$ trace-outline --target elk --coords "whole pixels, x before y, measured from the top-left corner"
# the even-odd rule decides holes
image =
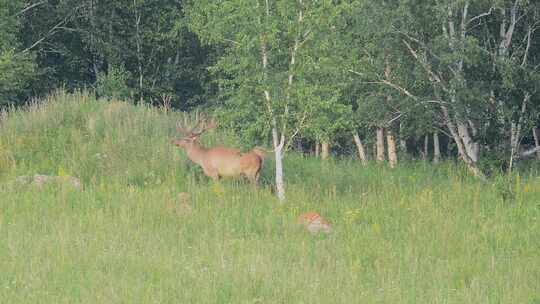
[[[246,153],[241,153],[239,149],[218,146],[210,148],[206,148],[200,145],[199,138],[202,134],[208,130],[216,127],[215,123],[212,119],[209,123],[204,117],[200,118],[197,116],[195,126],[189,127],[186,120],[182,123],[177,121],[177,131],[184,137],[173,140],[173,144],[185,150],[189,159],[200,166],[203,170],[205,175],[216,181],[223,177],[233,177],[246,176],[255,186],[258,182],[265,155],[265,151],[257,147]]]

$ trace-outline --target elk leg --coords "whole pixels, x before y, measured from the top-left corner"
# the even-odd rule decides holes
[[[258,169],[257,171],[254,178],[255,179],[254,183],[257,185],[259,184],[260,178],[261,169],[259,167],[259,171]]]
[[[249,174],[246,174],[246,176],[254,186],[258,186],[259,182],[260,172],[260,170],[258,170],[254,172],[249,172]]]

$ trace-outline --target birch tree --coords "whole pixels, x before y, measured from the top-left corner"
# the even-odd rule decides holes
[[[498,121],[502,127],[501,136],[508,138],[508,144],[502,146],[509,149],[509,170],[511,171],[515,160],[519,155],[519,148],[524,127],[529,125],[534,116],[531,99],[537,92],[536,85],[530,85],[537,80],[538,68],[534,64],[535,57],[530,53],[535,51],[534,41],[539,37],[537,32],[540,28],[540,5],[536,2],[525,0],[518,0],[506,1],[496,1],[489,12],[495,24],[487,29],[492,31],[491,48],[485,48],[492,54],[493,62],[494,79],[490,93],[491,101],[497,108],[497,115]]]
[[[410,60],[405,56],[393,27],[393,20],[399,19],[399,3],[395,1],[372,2],[368,1],[353,1],[350,5],[347,17],[349,28],[343,32],[343,39],[348,41],[351,51],[347,54],[348,61],[344,68],[348,73],[358,78],[351,80],[357,119],[362,120],[362,124],[375,129],[376,139],[376,162],[383,162],[387,157],[391,167],[396,167],[398,160],[397,138],[404,139],[400,129],[402,122],[414,109],[415,105],[405,96],[396,91],[396,87],[413,85],[415,78],[410,72],[413,66]],[[389,20],[381,24],[380,20]],[[357,136],[353,134],[356,143]],[[360,145],[356,144],[361,151]]]
[[[309,103],[316,98],[318,79],[310,77],[310,68],[318,64],[319,59],[307,50],[313,47],[315,37],[323,34],[336,16],[336,7],[331,1],[285,0],[267,0],[249,1],[245,0],[213,1],[205,0],[192,2],[187,11],[191,29],[205,42],[222,48],[223,54],[213,69],[219,77],[222,94],[226,96],[224,105],[229,108],[232,117],[240,118],[246,125],[250,123],[259,125],[259,131],[270,133],[275,159],[275,180],[277,197],[281,201],[285,201],[285,191],[283,165],[284,149],[300,131],[311,117],[313,108]]]
[[[485,111],[487,95],[479,86],[474,86],[470,75],[476,71],[470,68],[479,61],[484,60],[478,40],[473,37],[472,32],[476,25],[484,19],[489,13],[489,6],[485,1],[475,2],[475,16],[471,11],[471,1],[464,1],[441,1],[435,4],[428,3],[418,4],[404,4],[406,21],[411,22],[411,27],[404,29],[396,29],[403,37],[403,43],[410,54],[417,62],[424,72],[432,87],[432,98],[425,96],[419,98],[405,88],[393,85],[401,92],[419,102],[429,102],[437,105],[442,119],[445,125],[457,146],[459,155],[472,173],[481,178],[485,177],[478,165],[480,154],[480,144],[478,140],[483,119],[482,115]]]

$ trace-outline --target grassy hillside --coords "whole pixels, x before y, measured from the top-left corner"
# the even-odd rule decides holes
[[[211,183],[170,143],[179,114],[120,102],[97,101],[85,94],[69,95],[60,93],[41,104],[4,116],[0,123],[0,296],[2,303],[463,303],[540,303],[540,179],[532,176],[495,177],[485,184],[466,176],[461,169],[447,163],[438,167],[415,164],[392,170],[375,165],[365,168],[353,160],[322,162],[289,154],[285,162],[288,202],[281,206],[271,193],[272,159],[265,163],[264,186],[257,190],[242,182]],[[34,174],[76,176],[82,180],[84,191],[78,191],[66,185],[51,185],[41,189],[12,182],[19,176]],[[304,211],[318,211],[331,222],[334,230],[330,236],[312,236],[295,225],[295,216]],[[205,145],[220,143],[242,146],[235,138],[221,133],[210,133],[204,136]],[[183,192],[190,193],[189,208],[177,213],[167,208]]]

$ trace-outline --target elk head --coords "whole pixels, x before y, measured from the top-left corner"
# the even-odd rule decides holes
[[[183,137],[180,139],[173,140],[173,143],[177,146],[181,148],[188,149],[192,148],[202,134],[208,130],[216,127],[216,123],[212,120],[208,121],[205,116],[201,115],[200,117],[197,113],[194,125],[190,126],[187,118],[185,116],[183,122],[178,121],[176,125],[177,129],[177,132]]]

